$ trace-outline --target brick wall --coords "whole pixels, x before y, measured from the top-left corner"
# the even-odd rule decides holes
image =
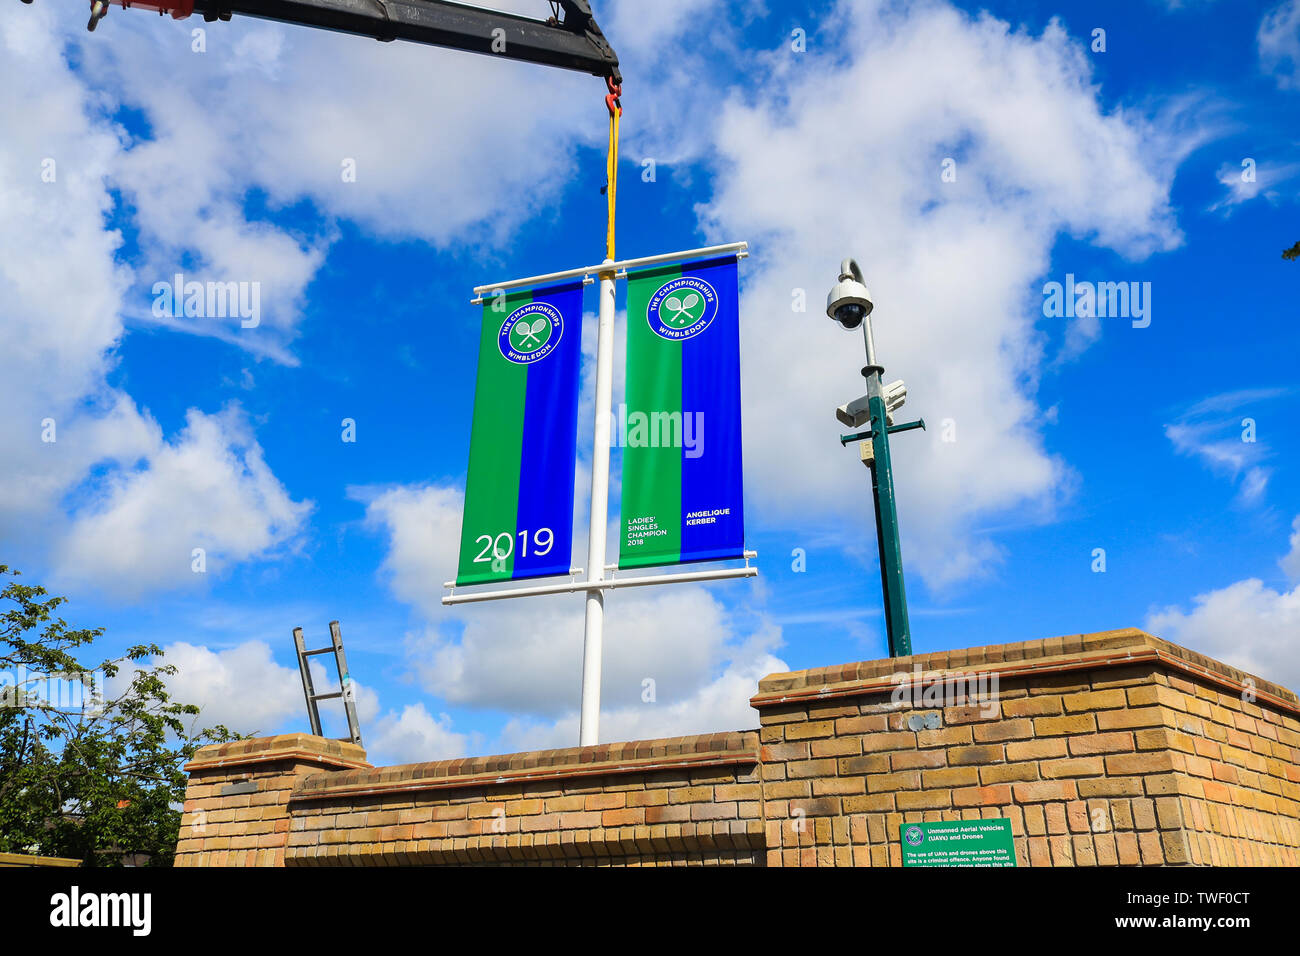
[[[376,768],[352,745],[298,734],[208,747],[195,756],[177,865],[603,864],[608,865],[900,865],[902,823],[999,817],[1011,819],[1018,865],[1215,864],[1300,865],[1300,701],[1289,691],[1138,631],[1126,630],[769,675],[751,701],[758,712],[760,730]]]
[[[765,678],[752,702],[760,710],[768,865],[901,865],[900,828],[906,822],[1007,817],[1013,826],[1018,866],[1211,863],[1300,864],[1300,713],[1295,694],[1138,631],[1129,630],[848,665]],[[896,702],[896,672],[919,666],[924,689],[956,674],[998,675],[995,705],[959,692],[936,708]]]
[[[750,732],[625,743],[497,757],[465,759],[316,776],[306,779],[292,795],[293,818],[286,854],[287,865],[578,863],[607,864],[752,864],[763,859],[760,789],[757,774],[757,734]]]
[[[1173,724],[1151,732],[1146,739],[1167,748],[1174,765],[1184,772],[1179,780],[1177,812],[1184,830],[1190,863],[1217,865],[1300,865],[1300,816],[1296,811],[1300,778],[1295,719],[1279,721],[1273,709],[1242,700],[1243,696],[1170,674],[1167,687],[1157,687],[1158,701]]]
[[[300,735],[212,746],[201,750],[193,764],[176,865],[417,865],[458,864],[753,865],[764,860],[756,732],[749,731],[377,768],[367,766],[352,745]],[[321,772],[324,752],[315,764],[301,758],[314,742],[337,758],[351,758],[354,769]],[[256,791],[227,797],[219,796],[232,782]]]
[[[190,772],[175,861],[175,866],[283,866],[290,827],[289,797],[296,785],[310,774],[333,773],[352,768],[369,768],[363,749],[350,743],[300,733],[233,742],[201,748],[186,769]]]

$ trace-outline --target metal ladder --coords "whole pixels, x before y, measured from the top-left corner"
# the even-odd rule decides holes
[[[349,729],[349,737],[339,738],[360,746],[362,742],[355,704],[355,690],[347,667],[338,620],[329,623],[332,644],[328,647],[312,650],[306,650],[302,627],[294,627],[293,634],[312,733],[317,736],[323,736],[318,706],[318,701],[339,698],[343,698]],[[341,688],[338,692],[319,694],[315,693],[308,660],[311,656],[329,653],[334,655]]]

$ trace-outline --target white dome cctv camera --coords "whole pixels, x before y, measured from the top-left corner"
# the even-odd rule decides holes
[[[847,258],[842,261],[839,280],[828,295],[827,302],[827,314],[845,329],[850,331],[858,328],[873,309],[873,304],[858,264],[851,258]]]

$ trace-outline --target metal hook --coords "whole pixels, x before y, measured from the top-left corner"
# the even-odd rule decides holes
[[[605,102],[611,116],[615,114],[616,108],[621,110],[621,83],[615,84],[611,76],[605,76],[608,92],[605,98]]]

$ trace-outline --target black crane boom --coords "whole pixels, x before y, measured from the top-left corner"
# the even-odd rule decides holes
[[[92,0],[90,30],[102,19],[110,4],[169,13],[177,20],[197,12],[210,22],[238,15],[302,25],[373,38],[382,41],[401,40],[451,48],[579,71],[607,78],[615,87],[621,83],[618,59],[594,19],[588,0],[558,0],[554,4],[564,15],[543,20],[444,0]]]

